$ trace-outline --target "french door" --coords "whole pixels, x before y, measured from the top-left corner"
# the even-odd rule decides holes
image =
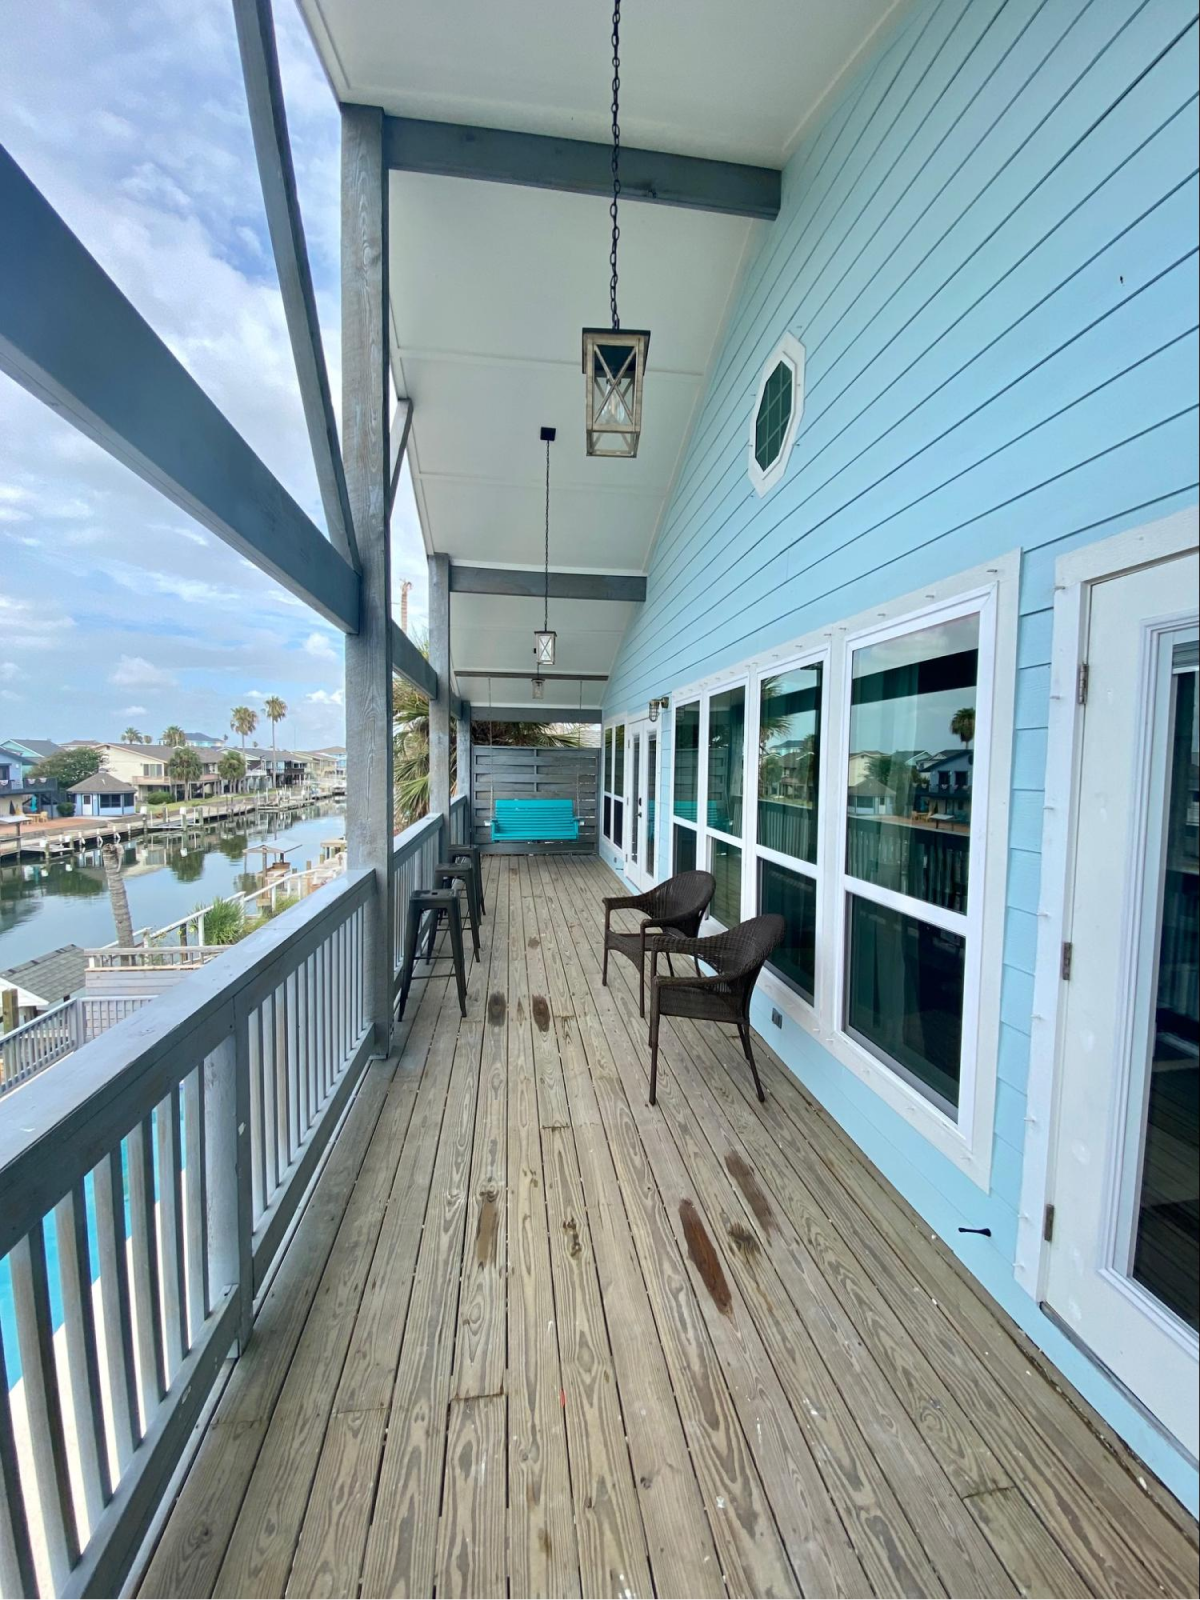
[[[657,725],[645,720],[627,725],[625,767],[628,785],[626,815],[629,819],[625,848],[625,874],[638,888],[647,889],[658,880],[657,798],[659,777],[658,746],[659,731]]]
[[[1045,1298],[1052,1311],[1194,1457],[1198,1450],[1197,1385],[1200,1294],[1200,1049],[1197,950],[1200,819],[1197,663],[1197,557],[1192,553],[1098,582],[1091,589],[1086,636],[1083,721],[1075,802],[1074,862],[1063,958],[1063,1001],[1054,1169],[1048,1197]]]

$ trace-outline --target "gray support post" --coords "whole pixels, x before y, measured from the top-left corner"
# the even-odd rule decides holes
[[[382,154],[382,113],[374,108],[348,106],[342,109],[342,327],[343,443],[346,479],[361,564],[361,616],[359,633],[346,639],[347,846],[349,868],[368,868],[374,872],[376,891],[368,905],[364,958],[368,1012],[374,1027],[376,1049],[386,1054],[391,1044],[394,963],[392,946],[394,884],[390,867],[394,826],[392,723],[392,648],[391,581],[387,502],[390,469],[388,341],[388,175]]]
[[[457,772],[456,795],[467,799],[466,837],[469,842],[473,837],[471,712],[469,703],[463,703],[460,709],[464,714],[456,718],[456,764]]]
[[[444,830],[448,827],[450,800],[450,735],[452,691],[450,670],[449,561],[445,554],[435,554],[428,557],[429,660],[438,678],[437,696],[430,699],[429,713],[430,733],[430,812],[442,816]],[[447,832],[443,845],[449,841]]]

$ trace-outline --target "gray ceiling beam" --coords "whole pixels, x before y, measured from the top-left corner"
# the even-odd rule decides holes
[[[392,419],[390,433],[392,454],[386,508],[389,525],[393,511],[405,455],[412,426],[413,407],[410,398],[398,400]]]
[[[436,699],[438,692],[438,677],[434,667],[393,619],[391,624],[392,636],[392,671],[401,676],[421,693],[432,699]]]
[[[529,680],[535,676],[550,682],[558,681],[575,683],[584,682],[607,682],[610,674],[589,672],[575,673],[563,671],[538,671],[535,667],[524,670],[494,670],[457,668],[456,675],[461,678]]]
[[[526,722],[539,723],[600,724],[603,719],[603,713],[599,707],[559,707],[537,704],[510,707],[486,706],[473,703],[471,709],[472,722],[477,725],[492,722]]]
[[[0,211],[5,240],[0,252],[0,369],[338,628],[354,634],[359,626],[359,576],[323,535],[89,253],[8,154],[0,146]]]
[[[336,548],[358,571],[359,559],[295,179],[270,0],[232,0],[250,120],[270,236],[317,478],[330,535]]]
[[[390,169],[521,185],[610,198],[612,190],[611,151],[609,144],[387,115],[384,125],[384,156]],[[781,205],[781,172],[776,169],[622,146],[620,168],[622,198],[774,221]]]
[[[542,569],[511,569],[452,564],[450,571],[450,590],[455,593],[541,598],[545,592],[546,576]],[[607,601],[645,601],[647,580],[644,575],[593,573],[552,570],[549,574],[549,596],[553,599],[577,599]]]

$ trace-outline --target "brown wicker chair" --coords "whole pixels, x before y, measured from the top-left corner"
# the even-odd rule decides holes
[[[666,939],[696,936],[715,889],[715,878],[706,871],[688,871],[672,877],[643,894],[604,898],[604,945],[602,984],[607,985],[608,959],[610,950],[623,955],[635,963],[639,970],[639,1006],[641,1016],[645,1015],[645,960],[648,930],[658,929]],[[644,918],[638,933],[614,932],[611,928],[611,915],[616,910],[641,912]]]
[[[651,1015],[649,1039],[651,1056],[650,1104],[656,1102],[660,1018],[665,1015],[735,1024],[751,1070],[759,1102],[766,1100],[750,1043],[749,1009],[751,996],[761,968],[784,936],[785,921],[778,913],[755,917],[721,934],[704,938],[651,939]],[[657,958],[660,953],[687,955],[702,963],[714,968],[714,975],[658,976]]]

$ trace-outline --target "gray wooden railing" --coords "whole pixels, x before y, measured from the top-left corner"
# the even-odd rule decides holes
[[[37,1075],[0,1115],[0,1254],[10,1269],[17,1349],[6,1351],[0,1323],[0,1590],[5,1594],[110,1594],[118,1592],[228,1356],[251,1336],[256,1299],[372,1048],[361,961],[373,874],[361,869],[334,881],[79,1051],[69,1071]],[[398,887],[431,882],[443,820],[432,817],[396,838],[392,863]],[[451,810],[450,836],[461,824],[465,800]]]
[[[0,1097],[5,1096],[46,1068],[67,1057],[148,1002],[154,995],[130,995],[114,996],[79,996],[63,1002],[0,1037]]]

